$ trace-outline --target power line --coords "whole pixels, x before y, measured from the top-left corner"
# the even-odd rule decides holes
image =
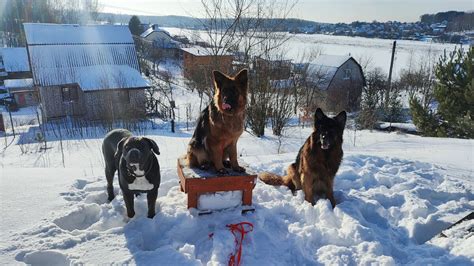
[[[123,7],[107,4],[101,4],[102,6],[112,8],[126,11],[130,11],[143,13],[148,15],[159,16],[164,16],[164,14],[155,13],[147,11],[136,9],[129,8]],[[130,14],[128,15],[132,15],[134,14]]]

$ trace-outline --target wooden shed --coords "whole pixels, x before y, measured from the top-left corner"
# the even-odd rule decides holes
[[[308,65],[307,70],[308,80],[314,84],[314,86],[320,90],[320,94],[315,105],[329,111],[337,112],[341,110],[353,111],[359,108],[361,99],[362,89],[365,84],[365,80],[363,71],[359,63],[352,56],[328,55],[320,55],[317,59]]]
[[[33,81],[30,77],[25,79],[8,79],[4,81],[4,86],[10,95],[14,97],[15,101],[19,107],[24,107],[38,105],[39,101],[37,92],[33,86]]]
[[[39,89],[40,106],[45,119],[59,118],[67,116],[83,118],[89,120],[103,120],[145,117],[145,89],[150,85],[141,75],[134,44],[130,31],[127,26],[103,25],[89,25],[85,26],[58,24],[24,23],[28,52],[33,78],[34,86]]]

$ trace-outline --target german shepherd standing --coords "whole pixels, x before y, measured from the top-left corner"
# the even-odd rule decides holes
[[[288,167],[286,176],[280,176],[266,172],[259,174],[259,178],[265,183],[272,185],[284,185],[289,187],[293,192],[302,189],[305,196],[305,200],[315,205],[314,195],[322,196],[324,194],[330,201],[334,209],[336,202],[333,193],[333,182],[343,157],[342,143],[343,141],[343,133],[346,121],[346,112],[343,111],[333,118],[327,117],[319,107],[314,114],[314,126],[313,131],[299,151],[295,162]]]
[[[230,166],[234,171],[243,172],[246,170],[238,165],[237,156],[237,142],[244,129],[245,109],[247,101],[248,78],[247,70],[243,69],[238,74],[233,77],[225,75],[218,71],[213,71],[213,78],[215,90],[215,94],[211,103],[202,111],[192,138],[188,146],[187,156],[187,160],[190,167],[199,167],[203,169],[207,169],[212,165],[219,174],[226,174],[228,172],[223,165]]]

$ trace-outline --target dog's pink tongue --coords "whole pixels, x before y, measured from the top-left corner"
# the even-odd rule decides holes
[[[222,109],[227,110],[231,109],[231,105],[227,104],[228,103],[223,103],[222,105]]]

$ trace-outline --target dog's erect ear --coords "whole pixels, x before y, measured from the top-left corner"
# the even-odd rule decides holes
[[[316,112],[315,110],[314,119],[314,126],[316,129],[316,123],[319,121],[323,120],[326,116],[320,108],[317,108]]]
[[[211,73],[213,73],[213,77],[216,87],[216,89],[222,87],[223,83],[227,78],[224,74],[216,70],[215,70]]]
[[[347,118],[347,115],[345,111],[342,111],[335,117],[334,118],[342,129],[346,128],[345,127],[346,122]]]
[[[144,137],[143,140],[147,141],[151,148],[155,154],[160,155],[159,148],[157,144],[154,140]]]
[[[123,138],[118,142],[116,151],[114,155],[115,158],[118,163],[118,161],[119,159],[122,154],[122,152],[124,144],[128,138],[129,137],[125,137]]]
[[[247,85],[248,81],[248,70],[246,69],[242,69],[235,77],[234,79],[241,85],[243,86]]]

